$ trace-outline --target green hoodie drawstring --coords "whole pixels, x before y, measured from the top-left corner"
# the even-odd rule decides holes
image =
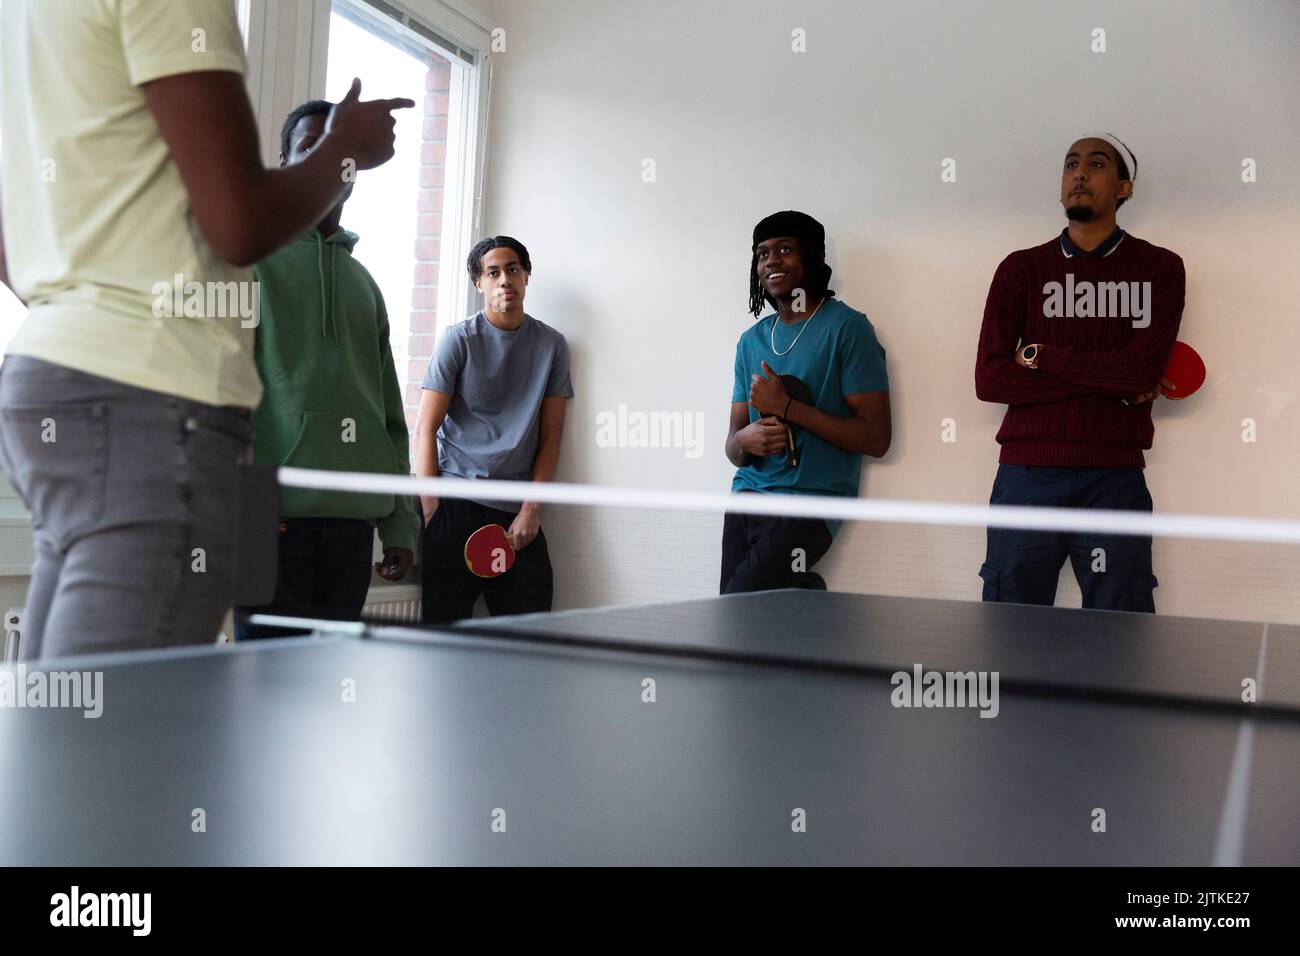
[[[313,229],[313,235],[318,251],[318,274],[320,286],[321,328],[321,336],[338,340],[337,309],[337,250],[334,242],[320,235],[319,231]],[[325,260],[328,254],[328,271]]]
[[[328,313],[329,301],[327,297],[325,269],[324,263],[325,243],[317,231],[314,236],[318,247],[318,275],[320,283],[320,303],[322,319],[321,331],[322,337],[329,337],[329,318]]]
[[[336,342],[339,337],[337,323],[337,290],[338,286],[337,277],[337,245],[330,242],[330,302],[329,313],[330,335]]]

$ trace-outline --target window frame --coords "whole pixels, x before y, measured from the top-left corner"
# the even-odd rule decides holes
[[[490,51],[492,23],[483,15],[457,0],[349,0],[352,4],[368,7],[388,19],[398,14],[451,42],[448,48],[421,33],[422,40],[444,48],[439,51],[463,70],[460,101],[448,111],[460,121],[454,136],[459,148],[460,188],[444,193],[444,222],[454,223],[452,242],[467,254],[484,221],[484,189],[491,67]],[[247,84],[256,117],[266,165],[278,164],[280,119],[299,102],[324,96],[332,0],[239,0],[240,23],[246,26]],[[440,276],[437,311],[438,331],[478,310],[479,298],[464,269],[454,269],[451,275]]]

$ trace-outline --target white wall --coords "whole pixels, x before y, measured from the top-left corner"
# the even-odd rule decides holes
[[[571,404],[560,475],[563,480],[724,490],[733,471],[722,455],[735,340],[751,321],[745,313],[750,230],[761,216],[784,207],[807,210],[825,222],[839,296],[871,317],[889,354],[896,441],[887,459],[866,469],[863,495],[986,502],[996,467],[995,434],[1004,409],[975,399],[972,362],[988,282],[1005,253],[1048,240],[1065,224],[1056,197],[1063,151],[1080,133],[1100,126],[1126,138],[1141,164],[1135,199],[1121,211],[1122,226],[1183,256],[1189,284],[1182,336],[1207,356],[1211,377],[1203,392],[1183,405],[1161,401],[1147,478],[1160,511],[1296,517],[1300,403],[1292,356],[1300,350],[1300,209],[1294,168],[1300,145],[1295,49],[1300,6],[1290,2],[913,3],[642,0],[495,0],[488,11],[506,32],[507,51],[495,57],[485,232],[507,232],[527,242],[536,264],[528,310],[569,336],[578,396]],[[717,586],[717,527],[643,520],[645,540],[676,556],[633,569],[618,564],[617,542],[628,548],[623,520],[582,518],[553,509],[547,519],[562,606],[712,592]],[[1158,605],[1166,613],[1300,620],[1300,549],[1157,542]],[[833,588],[977,599],[983,532],[876,526],[846,530],[827,566]],[[597,448],[595,416],[621,403],[644,411],[703,411],[706,454],[692,461],[679,450]],[[1258,183],[1241,183],[1242,158],[1258,160]],[[942,158],[957,159],[958,182],[940,183]],[[790,52],[793,28],[807,30],[807,54]],[[1094,27],[1107,30],[1107,53],[1089,51]],[[944,418],[957,420],[958,442],[939,441]],[[1241,421],[1257,420],[1258,442],[1242,443]],[[656,161],[657,182],[640,180],[645,157]],[[1077,590],[1066,580],[1059,601],[1077,604]],[[580,524],[589,544],[575,548]]]

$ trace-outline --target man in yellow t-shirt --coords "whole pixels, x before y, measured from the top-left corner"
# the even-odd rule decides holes
[[[300,235],[336,204],[345,191],[350,170],[377,167],[393,155],[393,109],[414,105],[407,99],[360,102],[358,81],[330,115],[326,131],[309,160],[285,169],[263,169],[243,75],[246,61],[232,0],[2,0],[0,15],[0,277],[31,309],[0,365],[0,464],[32,513],[37,558],[25,608],[23,659],[211,641],[230,602],[238,466],[249,454],[250,414],[262,391],[251,355],[257,312],[249,265]]]

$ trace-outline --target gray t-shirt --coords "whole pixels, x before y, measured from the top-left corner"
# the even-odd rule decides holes
[[[468,479],[530,480],[539,441],[542,399],[573,396],[567,343],[562,334],[530,316],[514,331],[500,330],[480,312],[444,331],[421,384],[423,388],[453,396],[446,416],[438,432],[439,469],[443,475]],[[517,510],[518,502],[481,502],[505,510]]]

